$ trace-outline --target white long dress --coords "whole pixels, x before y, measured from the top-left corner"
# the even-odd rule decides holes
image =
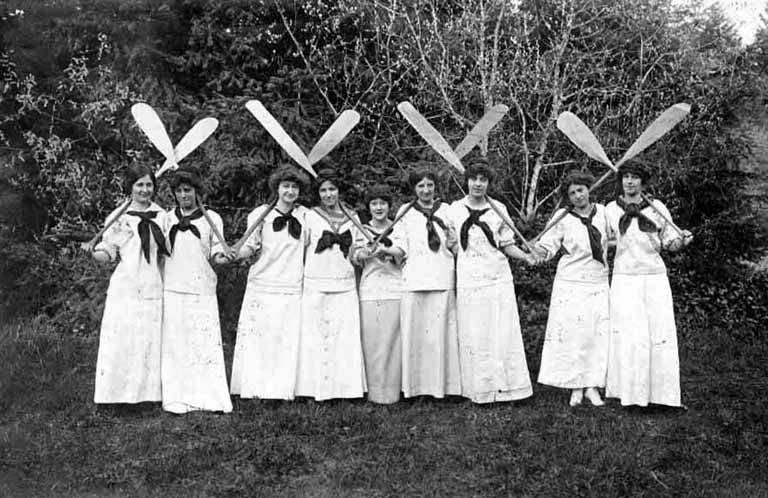
[[[611,331],[606,390],[606,397],[619,398],[622,405],[636,405],[645,406],[651,403],[680,407],[679,359],[672,297],[664,263],[659,253],[663,244],[667,245],[678,235],[649,205],[640,211],[657,226],[655,231],[645,232],[640,230],[638,220],[633,217],[625,234],[620,234],[619,221],[624,211],[614,200],[605,207],[610,229],[617,239],[617,246],[611,286]],[[653,204],[669,218],[669,212],[662,202],[653,199]]]
[[[435,221],[434,225],[440,244],[436,251],[431,250],[428,244],[427,217],[413,207],[401,220],[394,230],[393,243],[405,253],[403,272],[401,306],[401,330],[403,355],[402,388],[405,397],[428,395],[439,398],[449,395],[461,395],[461,387],[456,310],[454,255],[445,245],[446,231]],[[441,202],[433,214],[447,225],[450,221],[450,206]]]
[[[308,246],[306,250],[301,311],[301,327],[296,395],[312,397],[319,401],[335,398],[361,398],[366,389],[360,329],[359,303],[353,266],[349,260],[349,252],[343,253],[338,242],[318,252],[318,244],[321,239],[340,237],[349,243],[348,251],[352,250],[355,238],[353,224],[345,219],[329,217],[325,212],[316,207],[306,213],[305,220]]]
[[[254,252],[260,251],[258,260],[251,266],[238,324],[237,337],[232,369],[231,392],[245,398],[279,399],[290,400],[295,398],[299,349],[301,299],[305,244],[307,235],[304,226],[307,209],[297,204],[290,213],[282,213],[276,209],[267,214],[262,225],[243,245]],[[268,206],[262,204],[248,215],[248,226],[255,222]],[[297,238],[291,235],[288,214],[297,221],[301,230]],[[283,218],[283,223],[274,224],[278,218]]]
[[[369,401],[380,403],[393,403],[399,401],[402,384],[402,346],[400,330],[401,272],[400,264],[390,256],[369,258],[363,266],[359,286],[362,341]],[[361,236],[357,242],[358,247],[365,247],[367,240]],[[367,226],[371,235],[378,236],[377,232]]]
[[[608,227],[605,206],[595,203],[591,225],[599,231],[601,262],[594,258],[591,247],[587,228],[577,214],[568,213],[540,239],[538,244],[547,251],[547,258],[552,259],[562,247],[564,253],[560,258],[553,284],[546,331],[538,379],[539,383],[562,388],[604,387],[607,368],[610,330],[608,269],[606,252]],[[562,215],[562,210],[555,213],[555,217]]]
[[[488,204],[472,209],[477,211],[477,222],[487,225],[492,242],[480,226],[467,221],[470,217],[468,197],[453,202],[451,209],[453,222],[457,229],[459,237],[457,250],[456,273],[458,332],[462,394],[476,403],[485,403],[516,400],[532,396],[532,389],[523,342],[512,274],[507,257],[500,249],[514,243],[514,234],[504,223],[502,219]],[[462,243],[462,229],[466,225],[466,249]],[[506,208],[496,201],[491,200],[500,209],[506,213]]]
[[[189,228],[184,228],[185,224],[179,225],[181,213],[177,210],[166,212],[164,228],[171,256],[166,259],[163,270],[164,281],[161,372],[163,409],[175,413],[185,413],[199,410],[231,412],[232,408],[227,384],[216,291],[217,277],[209,262],[211,257],[222,249],[209,225],[199,211],[191,215],[196,218],[189,221]],[[223,233],[223,224],[220,216],[212,210],[207,210],[219,233]]]
[[[160,371],[163,283],[157,255],[158,246],[149,230],[149,262],[144,258],[138,228],[141,218],[124,213],[104,234],[102,240],[94,249],[106,251],[113,260],[120,259],[111,277],[102,319],[97,360],[94,399],[95,403],[133,403],[161,400],[161,384]],[[164,213],[161,207],[153,203],[144,212],[155,213],[153,221],[161,229]],[[110,220],[118,213],[116,209],[106,220]]]

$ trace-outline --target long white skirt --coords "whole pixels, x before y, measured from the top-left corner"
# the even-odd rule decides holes
[[[368,392],[368,400],[377,403],[393,403],[398,401],[400,397],[402,380],[402,348],[400,330],[400,299],[385,299],[381,300],[361,301],[361,308],[362,341]]]
[[[366,387],[360,327],[359,306],[356,290],[329,293],[305,290],[301,304],[301,330],[299,342],[299,356],[296,395],[312,397],[319,401],[336,398],[355,398],[362,397]]]
[[[442,291],[403,291],[401,302],[401,326],[403,357],[403,392],[405,397],[429,395],[439,398],[449,395],[461,395],[461,388],[456,311],[456,299],[454,290]]]
[[[95,392],[94,397],[95,403],[135,403],[161,400],[161,349],[162,299],[144,299],[114,295],[108,293],[101,325],[99,347],[96,366]]]
[[[237,336],[232,368],[231,392],[245,398],[279,399],[290,400],[294,399],[296,385],[300,328],[301,294],[284,294],[260,292],[257,288],[248,287],[244,296],[238,324]]]
[[[622,405],[636,405],[645,406],[650,403],[677,406],[681,405],[680,392],[678,347],[671,290],[666,274],[648,275],[614,275],[611,287],[611,330],[606,393],[606,397],[620,398]]]
[[[199,410],[231,412],[232,408],[227,385],[217,301],[215,295],[208,296],[164,291],[161,376],[163,404],[164,410],[175,413],[184,413]]]
[[[592,283],[560,280],[556,278],[553,285],[545,338],[542,353],[538,382],[547,385],[563,388],[575,389],[587,387],[605,387],[608,357],[610,330],[609,304],[610,300],[608,282]]]
[[[457,288],[458,335],[459,341],[462,395],[477,403],[485,403],[516,400],[530,397],[533,392],[524,349],[514,286],[513,282],[509,282],[474,288]]]

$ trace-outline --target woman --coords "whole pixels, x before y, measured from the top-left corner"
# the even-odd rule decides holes
[[[399,262],[391,253],[392,241],[387,233],[392,223],[388,217],[392,200],[391,194],[387,188],[379,186],[373,188],[367,193],[365,202],[371,215],[370,223],[364,226],[371,235],[380,239],[376,247],[372,247],[363,236],[359,238],[353,260],[363,268],[359,286],[363,351],[368,391],[368,399],[376,403],[389,404],[397,402],[400,398],[401,386],[402,350],[400,332],[400,314],[401,270]]]
[[[92,253],[93,258],[100,263],[119,261],[111,277],[104,308],[96,367],[95,394],[94,403],[137,403],[145,401],[161,401],[161,383],[160,370],[163,285],[159,262],[167,252],[161,227],[164,211],[151,200],[157,187],[154,175],[147,166],[137,164],[129,167],[124,174],[124,190],[132,196],[127,211],[109,227]],[[106,220],[116,216],[119,210],[115,210]]]
[[[239,319],[232,371],[231,392],[245,398],[279,399],[290,400],[295,396],[297,374],[302,283],[304,269],[305,225],[306,208],[297,204],[298,197],[309,181],[307,175],[289,165],[282,165],[275,170],[269,179],[269,186],[277,201],[274,208],[269,211],[262,224],[243,245],[238,256],[243,261],[258,255],[258,260],[251,266]],[[258,207],[247,216],[249,227],[271,206],[266,204]]]
[[[682,236],[667,222],[671,217],[665,205],[656,199],[652,200],[655,210],[643,198],[643,191],[649,177],[643,166],[630,162],[620,166],[618,174],[619,197],[606,206],[610,234],[616,241],[616,251],[610,295],[611,317],[611,332],[605,397],[619,398],[622,405],[635,405],[646,406],[650,403],[681,407],[677,340],[672,297],[664,263],[660,253],[663,249],[677,252],[693,240],[690,232],[683,231]]]
[[[551,260],[562,248],[563,254],[559,261],[553,285],[538,382],[560,388],[571,389],[570,406],[581,404],[586,387],[586,397],[595,407],[604,405],[597,388],[604,387],[607,366],[609,333],[609,293],[607,255],[607,220],[604,206],[591,202],[589,189],[595,180],[588,172],[570,172],[561,185],[561,194],[570,204],[566,215],[542,237],[536,246],[544,259]],[[554,217],[560,217],[562,212],[558,211]]]
[[[532,388],[523,344],[513,279],[507,256],[534,264],[533,257],[514,246],[514,234],[495,210],[500,210],[509,219],[505,206],[487,196],[487,191],[495,176],[484,157],[469,164],[465,174],[469,194],[451,205],[451,218],[454,225],[459,228],[459,242],[455,248],[456,253],[458,338],[460,355],[461,387],[462,394],[476,403],[485,403],[518,400],[532,396]]]
[[[217,276],[210,264],[224,264],[229,260],[199,208],[202,181],[196,169],[182,166],[171,177],[170,186],[178,207],[165,215],[164,229],[171,254],[165,261],[163,270],[164,280],[161,372],[163,408],[167,411],[179,414],[199,410],[231,412],[232,406],[227,385],[216,292]],[[223,234],[223,225],[220,215],[208,209],[207,213],[219,232]]]
[[[392,255],[404,261],[400,319],[403,351],[402,388],[405,397],[424,395],[442,398],[446,395],[461,395],[461,385],[457,332],[454,269],[454,256],[450,249],[456,242],[455,230],[450,224],[450,208],[435,197],[437,181],[437,175],[428,167],[419,167],[409,175],[409,184],[416,197],[411,208],[403,217],[394,230]],[[402,206],[400,212],[408,207]]]
[[[307,212],[305,219],[307,248],[305,257],[304,286],[301,307],[301,332],[299,346],[299,355],[297,395],[312,397],[319,401],[335,398],[361,398],[366,388],[360,332],[359,306],[354,269],[350,261],[350,251],[355,238],[353,223],[345,215],[340,204],[339,192],[343,185],[332,169],[319,170],[317,179],[320,205]]]

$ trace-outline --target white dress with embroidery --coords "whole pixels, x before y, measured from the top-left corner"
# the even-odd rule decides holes
[[[461,387],[456,310],[454,259],[453,253],[445,246],[446,232],[435,222],[435,230],[440,240],[438,251],[433,251],[428,247],[427,217],[414,208],[403,216],[393,233],[393,244],[405,253],[403,269],[401,308],[401,330],[403,357],[402,388],[405,397],[428,395],[439,398],[449,395],[461,395]],[[450,206],[442,202],[434,214],[446,223],[450,223]]]
[[[572,389],[604,386],[607,367],[610,325],[609,310],[609,287],[606,249],[608,229],[605,206],[595,203],[595,214],[590,223],[600,232],[600,244],[603,263],[593,257],[587,228],[575,214],[567,214],[541,238],[538,245],[547,251],[547,259],[553,258],[561,248],[563,253],[559,260],[552,290],[545,338],[542,353],[538,382],[552,386]],[[561,216],[563,209],[555,213],[555,217]]]
[[[95,403],[133,403],[161,400],[161,381],[160,372],[163,282],[157,255],[157,245],[150,231],[149,263],[142,252],[138,229],[140,219],[136,216],[124,214],[104,233],[102,240],[94,249],[106,251],[113,260],[119,260],[110,280],[101,327],[97,360],[94,399]],[[152,203],[146,211],[153,211],[158,213],[153,221],[162,227],[164,213],[161,207]],[[118,213],[116,209],[106,220],[110,220]]]
[[[190,221],[200,235],[199,239],[191,229],[176,231],[173,246],[170,239],[171,230],[179,221],[177,213],[173,210],[166,213],[164,227],[170,257],[166,258],[164,269],[163,327],[161,368],[163,409],[175,413],[184,413],[200,410],[230,412],[232,408],[227,384],[216,291],[217,277],[209,262],[212,255],[223,251],[204,216]],[[207,210],[219,233],[223,233],[223,224],[220,216],[212,210]]]
[[[512,273],[506,256],[499,248],[514,244],[514,234],[504,223],[497,213],[487,204],[474,208],[485,211],[478,220],[487,225],[494,240],[492,244],[482,229],[476,224],[469,225],[466,250],[458,241],[457,251],[456,274],[458,330],[462,395],[477,403],[485,403],[523,399],[532,395],[532,387],[526,359],[520,324]],[[461,227],[469,217],[468,201],[466,197],[451,204],[451,217],[460,239]],[[506,207],[496,201],[491,201],[506,213]]]
[[[402,382],[402,349],[400,329],[401,267],[391,256],[369,258],[363,266],[359,286],[362,341],[369,400],[378,403],[393,403],[399,401]],[[357,249],[366,246],[367,240],[361,233],[356,243]],[[367,226],[372,236],[377,236],[378,232]]]
[[[636,405],[645,406],[650,403],[677,406],[681,406],[680,391],[678,347],[672,297],[665,265],[659,253],[662,247],[678,237],[673,228],[648,205],[640,212],[655,224],[657,229],[652,232],[641,232],[637,219],[633,217],[625,234],[620,234],[619,221],[625,211],[614,201],[606,206],[609,228],[616,238],[617,244],[611,287],[611,330],[606,391],[606,397],[619,398],[622,405]],[[670,213],[662,202],[653,199],[654,205],[670,219]]]
[[[301,327],[296,395],[312,397],[319,400],[362,397],[366,387],[360,331],[359,303],[356,286],[355,273],[348,254],[344,255],[338,243],[319,252],[315,252],[325,231],[348,239],[350,252],[355,239],[354,225],[347,220],[329,220],[326,214],[316,207],[306,213],[305,222],[307,246],[306,250],[301,311]]]
[[[273,208],[261,225],[243,245],[255,253],[259,251],[258,259],[250,268],[246,289],[240,312],[232,370],[231,392],[245,398],[279,399],[290,400],[295,397],[299,354],[302,283],[304,268],[304,252],[306,239],[305,216],[308,210],[302,206],[296,205],[290,213],[301,225],[301,233],[298,239],[290,235],[288,224],[276,231],[274,221],[284,214]],[[248,215],[248,227],[252,224],[268,206],[262,204]]]

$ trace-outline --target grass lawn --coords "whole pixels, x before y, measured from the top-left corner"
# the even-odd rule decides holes
[[[57,334],[41,320],[4,325],[0,331],[0,497],[85,497],[396,496],[646,497],[667,496],[714,497],[768,497],[767,341],[737,342],[727,330],[692,328],[679,316],[683,398],[688,410],[621,408],[615,400],[602,409],[587,405],[570,410],[566,392],[537,385],[532,399],[512,404],[477,406],[459,398],[444,400],[419,399],[382,407],[361,401],[299,402],[237,401],[232,415],[199,413],[179,417],[163,412],[158,404],[129,408],[96,408],[92,401],[97,338]],[[529,360],[534,380],[538,365],[539,343]]]

